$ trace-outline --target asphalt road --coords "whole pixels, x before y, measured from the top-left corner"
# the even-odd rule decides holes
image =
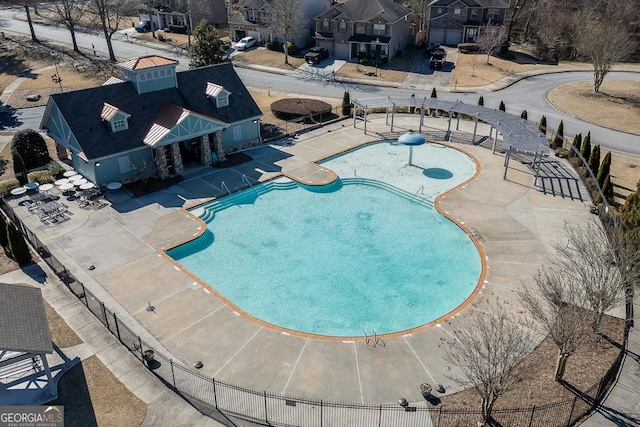
[[[526,109],[531,120],[538,120],[545,114],[550,129],[556,129],[560,120],[564,120],[565,136],[591,131],[593,142],[602,146],[640,155],[640,136],[620,132],[600,127],[581,120],[557,110],[546,101],[546,93],[556,86],[577,81],[592,81],[591,72],[567,72],[549,74],[527,78],[499,91],[484,94],[485,106],[497,108],[501,100],[505,102],[508,112],[519,116],[521,111]],[[326,80],[320,76],[297,74],[287,75],[275,74],[244,68],[235,68],[246,86],[302,94],[341,98],[345,90],[349,89],[352,99],[393,96],[409,96],[414,93],[418,97],[430,97],[430,91],[422,91],[410,88],[401,89],[361,84],[348,84]],[[113,39],[113,47],[116,55],[120,58],[157,54],[180,61],[179,69],[188,69],[188,58],[174,53],[158,50],[149,45],[141,45]],[[0,110],[0,128],[38,128],[44,109],[36,107],[10,113]],[[0,9],[0,29],[29,34],[27,22],[15,20],[12,16],[22,11],[18,8]],[[70,32],[63,28],[35,24],[36,37],[71,44]],[[78,39],[79,47],[90,50],[95,46],[96,54],[106,56],[107,47],[103,37],[99,35],[83,34]],[[444,100],[459,100],[471,104],[476,104],[479,94],[450,93],[440,90],[437,96]],[[619,79],[640,80],[640,73],[611,72],[606,79]]]

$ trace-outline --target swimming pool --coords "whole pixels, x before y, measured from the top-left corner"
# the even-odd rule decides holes
[[[364,329],[384,334],[412,329],[444,316],[465,301],[476,287],[482,268],[478,250],[466,233],[434,209],[432,201],[421,195],[414,195],[386,182],[367,177],[342,178],[332,185],[318,188],[305,187],[287,179],[278,179],[215,201],[194,211],[207,223],[207,231],[198,239],[170,250],[168,254],[247,314],[282,328],[305,333],[342,337],[361,336]],[[464,168],[447,168],[457,183],[473,175],[476,169],[463,161]],[[340,169],[341,157],[373,155],[366,148],[324,163],[329,169],[333,165]],[[425,179],[430,178],[422,171],[420,175]],[[440,172],[435,179],[443,181]]]

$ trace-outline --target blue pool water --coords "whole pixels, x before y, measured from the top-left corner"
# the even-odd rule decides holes
[[[167,253],[246,313],[274,325],[301,332],[333,336],[361,336],[365,328],[370,334],[374,327],[379,334],[398,332],[423,325],[449,313],[469,297],[477,284],[482,269],[478,251],[468,235],[434,209],[431,202],[377,180],[357,178],[345,179],[324,188],[305,187],[284,179],[263,184],[215,201],[195,211],[207,222],[207,230],[200,238],[171,250]]]

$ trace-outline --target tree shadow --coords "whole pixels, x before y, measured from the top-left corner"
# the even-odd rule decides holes
[[[74,367],[63,375],[58,384],[58,398],[50,403],[52,405],[63,405],[65,414],[65,427],[75,427],[98,426],[87,382],[87,378],[81,362]]]
[[[22,77],[30,79],[34,79],[38,77],[38,74],[34,73],[29,65],[25,63],[25,60],[21,58],[15,53],[6,53],[2,55],[2,60],[0,63],[0,74],[5,74],[17,77]]]
[[[0,130],[5,130],[14,128],[19,126],[23,123],[21,122],[17,115],[17,109],[10,106],[0,104]],[[2,160],[2,172],[6,166],[6,160]]]

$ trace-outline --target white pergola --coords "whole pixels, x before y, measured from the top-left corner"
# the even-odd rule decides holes
[[[364,129],[365,135],[367,131],[367,116],[371,109],[385,108],[386,114],[386,121],[393,133],[395,112],[398,107],[406,107],[419,109],[420,117],[418,133],[422,132],[426,110],[448,111],[448,118],[447,139],[451,131],[451,121],[454,112],[458,114],[458,124],[460,114],[473,118],[474,122],[473,140],[475,141],[478,121],[491,125],[489,136],[493,140],[492,151],[494,155],[499,132],[502,136],[505,152],[505,164],[504,179],[506,175],[510,158],[513,152],[533,155],[533,166],[537,180],[542,157],[548,156],[550,149],[545,135],[531,125],[525,120],[502,111],[477,105],[466,104],[460,101],[443,101],[436,98],[418,97],[413,95],[409,97],[396,97],[357,99],[353,100],[353,126],[356,127],[357,116],[356,110],[360,108],[363,112]]]

